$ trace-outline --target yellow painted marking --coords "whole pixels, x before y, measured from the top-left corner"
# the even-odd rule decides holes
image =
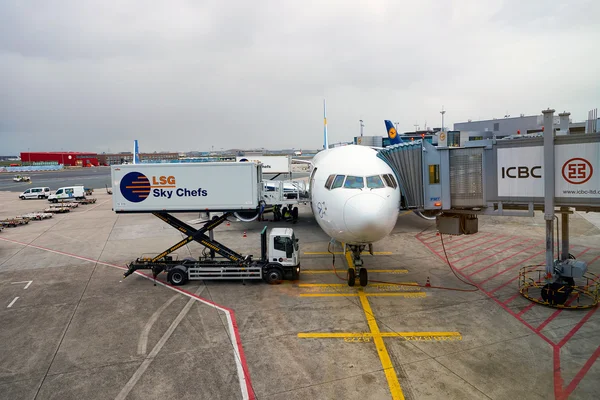
[[[406,211],[404,212],[399,214],[399,216],[403,216],[407,214],[414,212],[412,211]]]
[[[412,292],[414,293],[406,292],[396,292],[394,293],[364,293],[367,297],[387,296],[391,296],[411,298],[419,298],[426,297],[426,292]],[[357,297],[359,293],[306,293],[298,295],[301,297]]]
[[[408,270],[404,269],[393,269],[379,270],[369,269],[369,274],[376,273],[381,273],[400,274],[404,274],[408,273]],[[308,270],[304,269],[303,271],[302,269],[302,274],[321,274],[334,273],[334,271],[332,270]]]
[[[362,306],[366,316],[371,333],[375,334],[373,337],[382,366],[387,379],[391,394],[393,399],[397,399],[404,400],[404,396],[394,368],[382,337],[378,326],[367,298],[364,292],[360,291],[358,294]]]
[[[405,400],[404,396],[393,365],[386,348],[383,338],[379,335],[380,331],[371,308],[367,297],[364,291],[362,290],[357,292],[366,317],[370,332],[375,334],[378,336],[374,336],[374,341],[388,384],[393,400]],[[346,251],[345,257],[349,268],[354,268],[353,260],[349,251]],[[344,244],[342,248],[347,248]]]
[[[346,283],[334,284],[311,284],[305,283],[307,284],[300,284],[297,286],[302,287],[348,287]],[[401,285],[379,284],[381,283],[370,284],[366,287],[379,287],[398,286],[407,285],[411,286],[415,286],[418,284],[415,282],[398,282],[402,284],[403,285]],[[356,290],[360,290],[363,288],[356,288]]]
[[[299,333],[298,338],[356,338],[360,337],[367,338],[383,337],[398,338],[402,338],[408,340],[414,339],[421,340],[462,340],[462,336],[460,332],[383,332],[376,334],[368,332],[336,333]]]
[[[305,252],[302,254],[307,255],[331,255],[331,253],[329,252]],[[374,252],[374,255],[391,255],[394,253],[387,251],[385,252]],[[333,252],[333,254],[338,255],[342,255],[345,253],[341,252]],[[364,251],[360,254],[369,254],[368,252],[364,252]]]

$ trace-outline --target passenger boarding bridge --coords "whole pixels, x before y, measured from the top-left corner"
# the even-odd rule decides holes
[[[563,307],[571,295],[585,297],[592,301],[582,305],[577,299],[578,308],[598,305],[598,276],[588,273],[586,262],[573,260],[569,252],[568,217],[574,210],[600,212],[600,133],[557,136],[553,121],[554,110],[544,110],[544,131],[542,135],[509,139],[472,141],[460,148],[447,146],[447,136],[444,131],[439,134],[437,147],[423,140],[396,145],[380,150],[378,156],[389,164],[396,174],[408,209],[431,215],[437,215],[437,225],[440,233],[461,235],[475,233],[478,228],[477,215],[517,216],[532,217],[536,210],[543,210],[546,223],[546,260],[544,272],[531,269],[522,271],[520,279],[522,294],[528,299],[552,306]],[[559,260],[554,260],[554,213],[561,213],[562,243]],[[532,288],[540,288],[542,301],[528,291]],[[574,279],[585,280],[583,285],[576,285]],[[537,271],[539,278],[533,277]]]

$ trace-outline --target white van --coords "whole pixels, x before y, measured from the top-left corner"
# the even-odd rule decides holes
[[[20,193],[19,198],[23,200],[26,199],[44,199],[48,198],[50,194],[50,190],[49,187],[35,187],[37,188],[32,188],[28,189],[21,194]]]
[[[60,188],[53,194],[48,197],[48,201],[55,203],[61,200],[81,199],[85,199],[85,193],[84,186],[72,186],[68,187],[64,187]]]

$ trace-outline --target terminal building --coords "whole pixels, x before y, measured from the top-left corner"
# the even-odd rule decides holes
[[[124,153],[120,153],[106,154],[108,153],[98,154],[98,160],[101,165],[107,165],[105,166],[129,163],[133,163],[133,154],[129,151]],[[152,163],[169,162],[175,160],[179,160],[180,156],[179,153],[140,153],[139,156],[140,162]]]
[[[534,134],[543,132],[543,115],[534,115],[526,116],[522,114],[518,117],[512,117],[508,116],[486,120],[460,122],[454,124],[454,130],[447,133],[453,137],[455,144],[458,140],[461,146],[467,141],[487,139],[500,139],[511,136],[518,135]],[[583,122],[573,122],[569,117],[571,113],[562,113],[554,117],[553,123],[557,128],[556,135],[595,133],[599,125],[596,111],[592,110],[589,119]]]

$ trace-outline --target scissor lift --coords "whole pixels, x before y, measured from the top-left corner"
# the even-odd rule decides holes
[[[228,279],[263,279],[268,283],[278,283],[284,279],[295,280],[299,278],[300,268],[298,253],[298,246],[291,228],[272,228],[269,240],[270,249],[267,248],[267,231],[266,226],[261,233],[261,256],[260,260],[254,260],[251,255],[244,256],[206,235],[228,219],[233,213],[227,212],[206,222],[200,229],[195,229],[167,212],[153,212],[154,215],[187,236],[183,239],[154,257],[141,257],[130,263],[124,277],[129,276],[137,270],[151,269],[154,279],[162,272],[167,272],[167,281],[174,285],[183,285],[189,280]],[[210,251],[211,255],[197,259],[189,258],[178,260],[168,255],[193,241],[198,242]],[[284,250],[278,250],[272,245],[275,239],[287,246]],[[217,259],[213,256],[216,252],[225,259]]]

